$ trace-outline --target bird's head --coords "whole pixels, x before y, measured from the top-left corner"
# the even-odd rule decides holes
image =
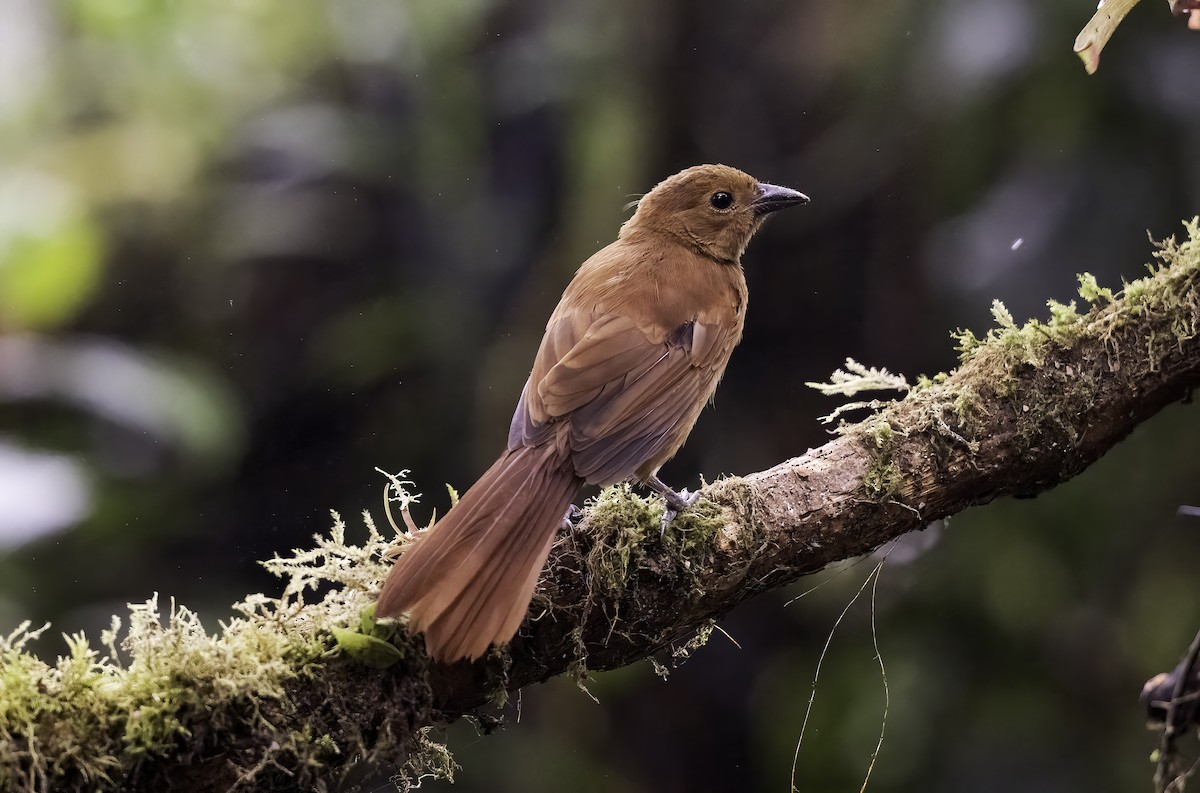
[[[759,182],[744,172],[725,165],[701,165],[686,169],[662,181],[638,201],[635,213],[622,227],[621,237],[639,230],[669,234],[719,262],[737,263],[751,238],[770,213],[780,209],[808,202],[808,197],[795,190]]]

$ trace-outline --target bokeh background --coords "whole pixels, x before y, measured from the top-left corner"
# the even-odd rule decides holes
[[[836,405],[806,388],[849,357],[914,375],[953,367],[952,328],[986,329],[993,297],[1020,318],[1043,315],[1046,298],[1073,298],[1076,272],[1093,271],[1109,287],[1140,275],[1151,245],[1200,208],[1200,39],[1155,2],[1137,8],[1105,51],[1099,74],[1087,78],[1069,46],[1095,4],[1030,0],[744,0],[242,0],[229,4],[156,0],[0,0],[0,632],[27,618],[95,634],[122,605],[160,591],[198,609],[214,627],[241,595],[278,586],[255,563],[328,527],[328,510],[380,512],[384,469],[411,468],[427,509],[445,508],[444,482],[465,488],[499,450],[546,318],[578,263],[614,237],[630,199],[685,165],[722,161],[811,194],[813,204],[775,217],[745,256],[751,296],[746,335],[715,402],[663,478],[679,486],[767,467],[827,439],[816,418]],[[873,611],[890,690],[886,738],[871,781],[873,791],[1121,791],[1150,789],[1152,740],[1135,699],[1143,680],[1174,665],[1200,622],[1200,521],[1176,516],[1177,505],[1200,501],[1200,412],[1187,405],[1170,407],[1079,478],[1039,498],[978,507],[912,539],[885,564]],[[465,724],[450,730],[462,791],[786,791],[819,650],[874,562],[843,567],[743,605],[721,624],[741,647],[720,636],[663,683],[646,664],[597,677],[597,704],[564,679],[524,691],[502,734],[480,738]],[[844,618],[824,664],[795,777],[802,791],[857,790],[879,733],[885,703],[866,594]]]

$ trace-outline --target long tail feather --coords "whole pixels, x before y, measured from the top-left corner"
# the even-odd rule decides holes
[[[425,633],[427,652],[440,662],[481,656],[491,643],[502,644],[510,640],[521,624],[559,524],[580,484],[571,466],[563,461],[552,444],[506,451],[433,528],[421,534],[397,561],[384,584],[376,609],[379,616],[396,616],[408,610],[410,630]]]

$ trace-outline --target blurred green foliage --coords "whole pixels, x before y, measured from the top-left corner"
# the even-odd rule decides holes
[[[1010,0],[913,0],[898,3],[530,2],[510,0],[250,0],[220,5],[141,0],[0,0],[0,568],[0,630],[25,618],[98,631],[122,602],[162,590],[216,621],[243,593],[274,585],[254,564],[324,527],[326,510],[377,507],[381,486],[372,469],[409,467],[427,495],[469,484],[497,452],[546,317],[577,263],[616,235],[626,202],[681,166],[721,160],[812,194],[813,205],[761,233],[746,257],[752,297],[746,335],[712,409],[664,476],[673,483],[757,470],[823,442],[828,401],[806,387],[849,357],[911,374],[944,370],[955,361],[947,330],[986,327],[993,297],[1022,319],[1074,294],[1076,272],[1094,271],[1104,287],[1138,275],[1150,252],[1144,233],[1172,234],[1200,201],[1194,153],[1200,122],[1194,90],[1200,43],[1166,14],[1132,14],[1105,51],[1104,69],[1086,79],[1068,45],[1092,7]],[[1200,499],[1196,409],[1176,406],[1155,419],[1084,475],[1039,499],[988,504],[925,533],[885,565],[875,614],[892,700],[872,790],[1126,790],[1149,784],[1151,742],[1135,700],[1143,679],[1174,664],[1200,620],[1194,571],[1200,532],[1174,508]],[[598,677],[598,707],[565,680],[530,690],[509,707],[509,731],[478,741],[455,727],[461,790],[777,790],[786,785],[817,655],[833,620],[870,568],[861,563],[785,609],[786,593],[746,604],[723,623],[743,650],[719,637],[663,684],[644,666]],[[825,664],[796,776],[801,791],[847,790],[860,782],[877,736],[883,701],[866,606],[861,601],[840,628]],[[43,462],[74,483],[75,502]]]
[[[5,262],[0,264],[0,293],[6,294],[4,325],[20,328],[52,328],[69,320],[87,300],[97,285],[100,267],[99,236],[93,223],[75,216],[48,218],[42,234],[31,234],[26,231],[29,226],[22,224],[8,240]],[[34,201],[46,200],[34,193]]]

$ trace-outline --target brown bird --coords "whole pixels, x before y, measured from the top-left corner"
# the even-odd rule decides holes
[[[429,656],[441,661],[480,657],[491,643],[509,642],[522,622],[554,537],[580,485],[636,481],[662,493],[668,510],[663,525],[697,497],[673,491],[657,478],[657,470],[679,450],[714,390],[743,331],[748,291],[739,259],[752,236],[771,212],[809,201],[801,192],[760,182],[728,165],[702,165],[685,170],[661,182],[637,202],[636,212],[620,229],[618,239],[589,258],[571,281],[551,317],[510,426],[507,449],[434,527],[421,533],[396,562],[382,588],[376,609],[379,617],[410,613],[410,631],[424,633]]]

